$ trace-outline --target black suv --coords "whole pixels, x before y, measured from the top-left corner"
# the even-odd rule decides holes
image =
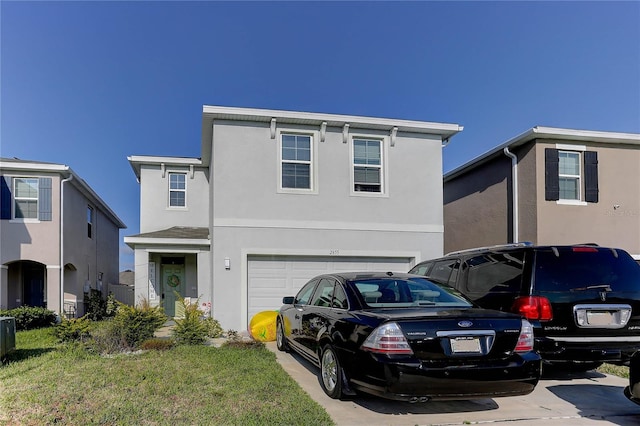
[[[424,275],[433,281],[453,286],[481,307],[519,313],[534,325],[535,346],[546,363],[586,371],[603,363],[628,364],[631,355],[640,348],[640,266],[625,250],[600,247],[592,244],[564,246],[535,246],[527,242],[452,252],[444,257],[423,262],[415,266],[409,273]]]

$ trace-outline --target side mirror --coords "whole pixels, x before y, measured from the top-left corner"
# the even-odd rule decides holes
[[[294,304],[294,302],[295,298],[292,296],[286,296],[288,297],[283,297],[283,304],[287,304],[290,305]]]

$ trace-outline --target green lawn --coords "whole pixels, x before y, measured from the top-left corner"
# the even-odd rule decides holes
[[[174,425],[178,424],[263,425],[289,425],[293,424],[320,425],[334,424],[321,406],[314,402],[278,364],[273,353],[262,346],[238,347],[181,346],[162,351],[147,351],[142,353],[105,358],[73,345],[59,345],[49,329],[17,332],[17,350],[10,354],[7,364],[0,367],[0,424],[17,425],[65,424],[72,425]]]

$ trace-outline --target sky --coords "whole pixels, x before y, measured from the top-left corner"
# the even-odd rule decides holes
[[[465,127],[443,150],[443,169],[446,173],[535,126],[634,133],[640,133],[640,1],[490,2],[416,2],[245,2],[91,1],[45,2],[0,0],[0,156],[68,165],[94,189],[128,227],[120,231],[120,270],[133,269],[133,253],[122,241],[125,236],[139,234],[139,185],[126,157],[134,155],[200,157],[202,105],[211,105],[356,115],[459,124]]]

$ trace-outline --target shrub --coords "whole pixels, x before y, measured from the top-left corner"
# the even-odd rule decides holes
[[[90,333],[89,329],[91,325],[90,320],[84,316],[80,318],[69,319],[63,318],[59,324],[55,326],[54,333],[61,342],[71,342],[78,341],[82,342],[86,340],[90,337]]]
[[[57,316],[53,311],[40,307],[35,307],[24,306],[8,310],[0,311],[0,316],[5,316],[14,317],[16,322],[16,330],[28,330],[51,326],[55,324],[57,320]]]
[[[199,299],[192,303],[188,303],[176,293],[176,296],[184,311],[184,318],[175,318],[176,325],[173,330],[173,336],[177,344],[185,344],[192,345],[204,343],[209,332],[209,325],[203,319],[204,312],[199,309]]]
[[[204,321],[207,328],[207,337],[214,338],[220,337],[223,335],[224,331],[221,326],[218,320],[211,317],[205,317]]]
[[[113,320],[111,320],[100,323],[98,327],[91,332],[92,341],[91,339],[90,349],[100,354],[109,354],[118,353],[129,350],[129,346],[124,338],[122,330],[115,324]]]
[[[134,307],[122,304],[118,304],[118,308],[115,316],[111,321],[116,332],[121,333],[121,338],[129,348],[136,348],[144,341],[153,337],[155,331],[159,328],[166,322],[166,318],[161,307],[152,307],[144,298],[141,303]]]
[[[174,345],[174,341],[170,339],[153,338],[143,341],[140,348],[144,350],[166,350],[171,349]]]
[[[103,319],[107,316],[107,301],[103,299],[101,291],[95,289],[91,289],[89,293],[85,294],[84,302],[85,312],[85,316],[90,319],[94,321],[99,321]]]

